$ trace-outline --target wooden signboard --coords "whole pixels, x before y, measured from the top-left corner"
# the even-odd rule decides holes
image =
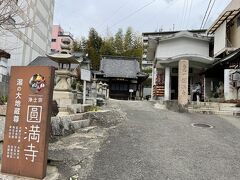
[[[1,171],[5,173],[29,177],[38,178],[40,179],[46,177],[48,142],[51,114],[52,97],[54,81],[54,68],[50,67],[37,66],[35,67],[11,67],[11,73],[9,87],[6,122],[5,127],[2,161],[2,167]]]

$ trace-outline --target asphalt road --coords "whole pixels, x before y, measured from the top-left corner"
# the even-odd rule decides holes
[[[123,111],[127,113],[127,120],[115,129],[111,131],[108,139],[97,154],[95,158],[94,168],[88,178],[90,180],[240,180],[240,119],[232,117],[222,117],[210,115],[179,113],[163,110],[155,109],[150,102],[113,101],[112,103],[119,105]],[[213,128],[198,128],[191,125],[193,123],[206,123],[215,127]]]

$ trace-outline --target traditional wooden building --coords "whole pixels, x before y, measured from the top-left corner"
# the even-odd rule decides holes
[[[207,96],[215,98],[221,98],[225,100],[239,99],[239,94],[238,90],[240,87],[240,54],[240,40],[239,42],[240,34],[240,0],[232,0],[219,16],[208,30],[208,35],[214,35],[214,49],[213,53],[215,61],[210,69],[206,72],[206,76],[208,80],[206,83],[206,92]]]
[[[204,73],[206,78],[206,96],[210,98],[220,98],[220,100],[225,100],[238,99],[239,95],[238,89],[240,88],[240,48],[232,52],[223,58],[219,59],[216,59],[215,61],[209,69]]]
[[[119,99],[135,99],[139,97],[140,99],[142,96],[142,85],[143,81],[147,79],[148,75],[145,73],[141,72],[140,65],[139,61],[135,58],[117,57],[112,57],[108,56],[110,57],[104,57],[101,61],[100,67],[99,71],[95,72],[94,73],[97,80],[108,84],[109,88],[109,96],[110,98]]]

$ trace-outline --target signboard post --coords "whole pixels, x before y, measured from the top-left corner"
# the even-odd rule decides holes
[[[9,87],[6,122],[5,125],[4,139],[1,172],[22,176],[43,179],[46,175],[47,159],[49,130],[50,126],[51,113],[52,97],[54,81],[54,67],[49,67],[11,67],[11,73]]]
[[[84,83],[83,86],[83,104],[87,103],[86,102],[86,81],[91,81],[91,74],[90,70],[82,69],[81,70],[81,81],[82,79]]]
[[[132,100],[132,93],[134,92],[133,89],[129,89],[130,95],[130,100]]]
[[[84,81],[83,88],[83,104],[86,104],[86,81],[84,79],[83,83]]]

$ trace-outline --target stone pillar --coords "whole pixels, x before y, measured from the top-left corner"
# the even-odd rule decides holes
[[[107,88],[106,99],[109,99],[109,88]]]
[[[154,86],[156,83],[156,73],[157,69],[156,68],[152,68],[152,80],[151,93],[151,100],[155,99],[153,98],[154,96]]]
[[[183,107],[187,105],[188,103],[188,84],[189,68],[189,61],[187,60],[181,60],[179,61],[178,79],[178,104]]]
[[[164,95],[164,100],[170,100],[170,94],[171,90],[170,83],[170,67],[165,67],[165,80]]]

